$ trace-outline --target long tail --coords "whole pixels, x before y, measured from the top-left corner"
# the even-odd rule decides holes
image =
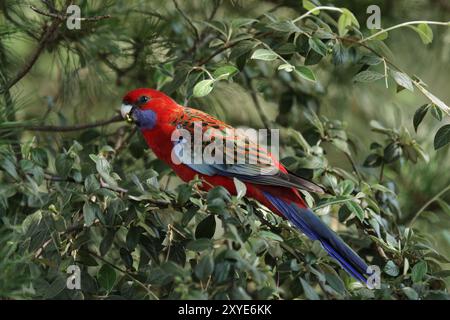
[[[320,241],[323,247],[328,253],[331,256],[338,261],[347,272],[356,279],[366,284],[369,275],[367,272],[368,266],[349,246],[318,217],[308,208],[303,208],[294,203],[272,195],[264,191],[264,194],[271,203],[292,223],[311,239]]]

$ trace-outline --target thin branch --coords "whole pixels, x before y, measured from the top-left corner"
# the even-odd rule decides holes
[[[211,60],[216,56],[226,50],[238,44],[241,41],[234,41],[236,42],[231,42],[226,44],[222,47],[213,52],[211,55],[201,60],[196,64],[199,66],[201,66],[207,63]]]
[[[265,114],[259,101],[256,92],[252,83],[252,81],[247,73],[247,72],[244,71],[244,76],[246,80],[248,86],[250,90],[251,97],[257,110],[262,122],[266,129],[271,127],[270,122],[270,121]]]
[[[12,79],[8,81],[4,88],[2,88],[1,92],[4,92],[8,90],[21,80],[31,69],[37,60],[51,38],[59,26],[63,22],[56,18],[47,29],[41,38],[37,46],[33,52],[28,58],[23,66],[18,72]]]
[[[32,131],[55,132],[68,132],[75,131],[84,130],[96,127],[104,126],[108,125],[112,123],[123,121],[122,115],[116,115],[111,118],[106,120],[99,121],[92,123],[67,126],[55,126],[49,125],[41,126],[27,125],[23,125],[13,126],[12,128],[23,129],[23,130]]]
[[[353,170],[357,176],[359,181],[361,182],[362,180],[362,178],[360,173],[355,162],[351,156],[351,155],[346,152],[343,152],[345,155],[347,159],[351,165]]]
[[[410,222],[409,221],[408,227],[412,227],[412,226],[423,211],[432,203],[438,199],[444,194],[448,191],[450,190],[450,185],[447,186],[447,187],[442,190],[438,193],[421,207],[416,213]]]
[[[214,0],[214,5],[213,9],[210,14],[208,18],[208,22],[209,21],[213,20],[217,12],[219,7],[220,7],[221,2],[220,0],[216,0],[215,2]]]
[[[291,21],[294,23],[295,23],[318,11],[322,10],[327,11],[336,11],[342,13],[343,11],[342,9],[334,7],[326,6],[320,6],[316,7],[311,10],[310,10],[301,16]]]
[[[181,9],[178,4],[176,0],[173,0],[174,5],[176,9],[187,22],[192,29],[195,37],[197,41],[200,39],[199,33],[197,28],[195,26],[191,20]]]
[[[97,254],[95,252],[88,250],[87,252],[92,256],[102,261],[102,262],[107,264],[118,271],[127,276],[136,283],[140,286],[147,291],[147,293],[157,300],[159,300],[158,296],[150,289],[151,285],[149,284],[145,284],[140,281],[132,274],[126,270],[123,269],[110,262]]]
[[[425,24],[430,25],[435,25],[450,26],[450,22],[426,21],[427,20],[425,20],[423,21],[411,21],[395,25],[386,29],[381,29],[381,30],[366,38],[360,40],[361,43],[368,41],[375,38],[380,35],[386,32],[399,28],[411,25]]]
[[[34,11],[38,13],[49,17],[54,18],[49,27],[45,31],[41,37],[37,46],[30,56],[28,58],[23,66],[12,79],[8,81],[4,88],[2,88],[0,92],[4,92],[8,90],[20,81],[31,69],[38,59],[41,54],[48,43],[53,37],[55,32],[64,20],[67,19],[67,15],[63,15],[56,13],[46,12],[35,7],[31,5],[30,8]],[[105,16],[100,16],[81,18],[75,18],[75,20],[84,21],[96,21],[108,18],[110,18],[110,15],[103,15]],[[67,2],[66,9],[69,3]]]

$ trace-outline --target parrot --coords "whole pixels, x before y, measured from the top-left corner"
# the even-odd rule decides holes
[[[357,280],[366,284],[370,275],[367,263],[350,247],[308,207],[299,190],[321,194],[324,190],[319,186],[290,172],[270,153],[261,147],[248,144],[243,146],[233,142],[243,137],[228,136],[226,132],[233,127],[202,111],[180,105],[164,93],[154,89],[146,88],[138,88],[129,92],[123,97],[120,112],[125,120],[136,125],[143,136],[148,146],[158,158],[166,163],[183,181],[188,182],[198,177],[203,181],[201,188],[206,191],[216,186],[222,186],[234,195],[238,194],[234,178],[245,184],[246,190],[245,196],[256,200],[276,214],[287,220],[313,241],[319,241],[326,252],[339,263],[344,270]],[[215,129],[224,134],[224,139],[232,140],[233,153],[247,155],[252,154],[262,158],[268,158],[272,161],[250,163],[203,163],[188,161],[179,154],[187,151],[185,138],[174,139],[174,131],[183,129],[193,134],[196,123],[202,123],[200,128],[204,134],[209,129]]]

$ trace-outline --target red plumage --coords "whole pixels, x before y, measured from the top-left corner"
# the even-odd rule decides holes
[[[193,179],[197,174],[204,182],[201,187],[206,191],[215,186],[224,186],[232,195],[237,193],[233,178],[237,178],[244,182],[247,188],[246,196],[255,199],[277,214],[288,219],[295,226],[313,240],[318,240],[329,254],[338,261],[347,272],[357,279],[363,282],[367,281],[368,271],[366,263],[307,207],[298,189],[322,193],[322,189],[316,185],[292,174],[269,153],[264,149],[249,141],[241,144],[243,137],[235,134],[229,135],[227,129],[232,129],[232,127],[213,117],[201,111],[181,106],[164,94],[156,90],[143,88],[131,91],[123,98],[122,113],[125,118],[132,120],[138,125],[148,145],[153,151],[157,157],[167,163],[181,179],[187,182]],[[173,161],[172,153],[175,145],[185,148],[187,144],[173,139],[173,133],[181,128],[186,130],[194,137],[196,122],[201,122],[200,128],[203,134],[214,128],[213,138],[221,137],[226,140],[231,141],[233,149],[233,155],[257,156],[258,162],[231,165],[203,163],[197,164],[187,161],[178,164]],[[267,162],[259,159],[272,160]]]
[[[123,99],[124,103],[133,103],[143,96],[147,96],[151,97],[150,101],[145,105],[141,106],[141,110],[150,109],[156,113],[158,119],[155,127],[150,130],[143,129],[142,133],[148,145],[153,151],[157,157],[167,163],[182,180],[186,182],[191,181],[197,175],[208,183],[203,183],[202,188],[207,191],[213,186],[222,186],[228,190],[231,194],[236,195],[236,190],[233,178],[224,176],[210,176],[199,173],[184,164],[174,164],[171,158],[171,154],[173,146],[170,142],[173,131],[176,130],[177,120],[189,122],[198,121],[207,122],[209,126],[216,125],[222,128],[231,127],[207,114],[198,110],[183,107],[162,93],[156,90],[141,88],[129,92]],[[262,192],[265,191],[284,199],[296,203],[303,208],[307,206],[298,191],[294,188],[281,187],[275,186],[259,185],[249,182],[245,182],[247,189],[247,196],[253,198],[261,203],[277,214],[283,217],[283,214],[269,202]],[[275,164],[281,172],[287,173],[286,169],[277,159],[273,159]]]

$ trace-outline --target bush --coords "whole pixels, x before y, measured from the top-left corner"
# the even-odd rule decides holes
[[[139,299],[448,299],[449,260],[441,252],[449,251],[448,216],[450,212],[448,170],[449,124],[441,125],[434,137],[419,138],[412,129],[430,131],[430,116],[440,123],[448,120],[449,108],[420,78],[399,67],[388,47],[387,31],[364,32],[351,10],[328,6],[318,10],[313,2],[273,4],[269,1],[247,4],[231,1],[150,2],[138,5],[113,0],[105,2],[78,1],[82,14],[81,29],[70,30],[66,25],[66,1],[37,2],[30,8],[25,1],[5,1],[1,2],[0,77],[0,218],[0,298]],[[197,180],[184,185],[148,149],[139,133],[120,121],[117,110],[123,92],[139,87],[157,88],[184,104],[203,109],[232,124],[281,129],[282,162],[289,170],[324,185],[328,193],[322,197],[303,192],[308,204],[370,264],[380,266],[382,273],[381,289],[370,290],[348,276],[317,242],[310,241],[288,223],[249,198],[233,196],[219,185],[207,193],[199,190]],[[406,124],[391,124],[375,114],[364,106],[363,99],[380,99],[376,92],[384,86],[385,92],[411,90],[427,99]],[[409,24],[426,46],[433,39],[432,22]],[[71,290],[65,286],[73,264],[81,270],[81,290]],[[344,90],[357,90],[362,86],[368,92],[348,98]],[[397,24],[390,34],[409,32]],[[355,0],[352,11],[362,11]],[[428,146],[433,140],[436,151]]]

